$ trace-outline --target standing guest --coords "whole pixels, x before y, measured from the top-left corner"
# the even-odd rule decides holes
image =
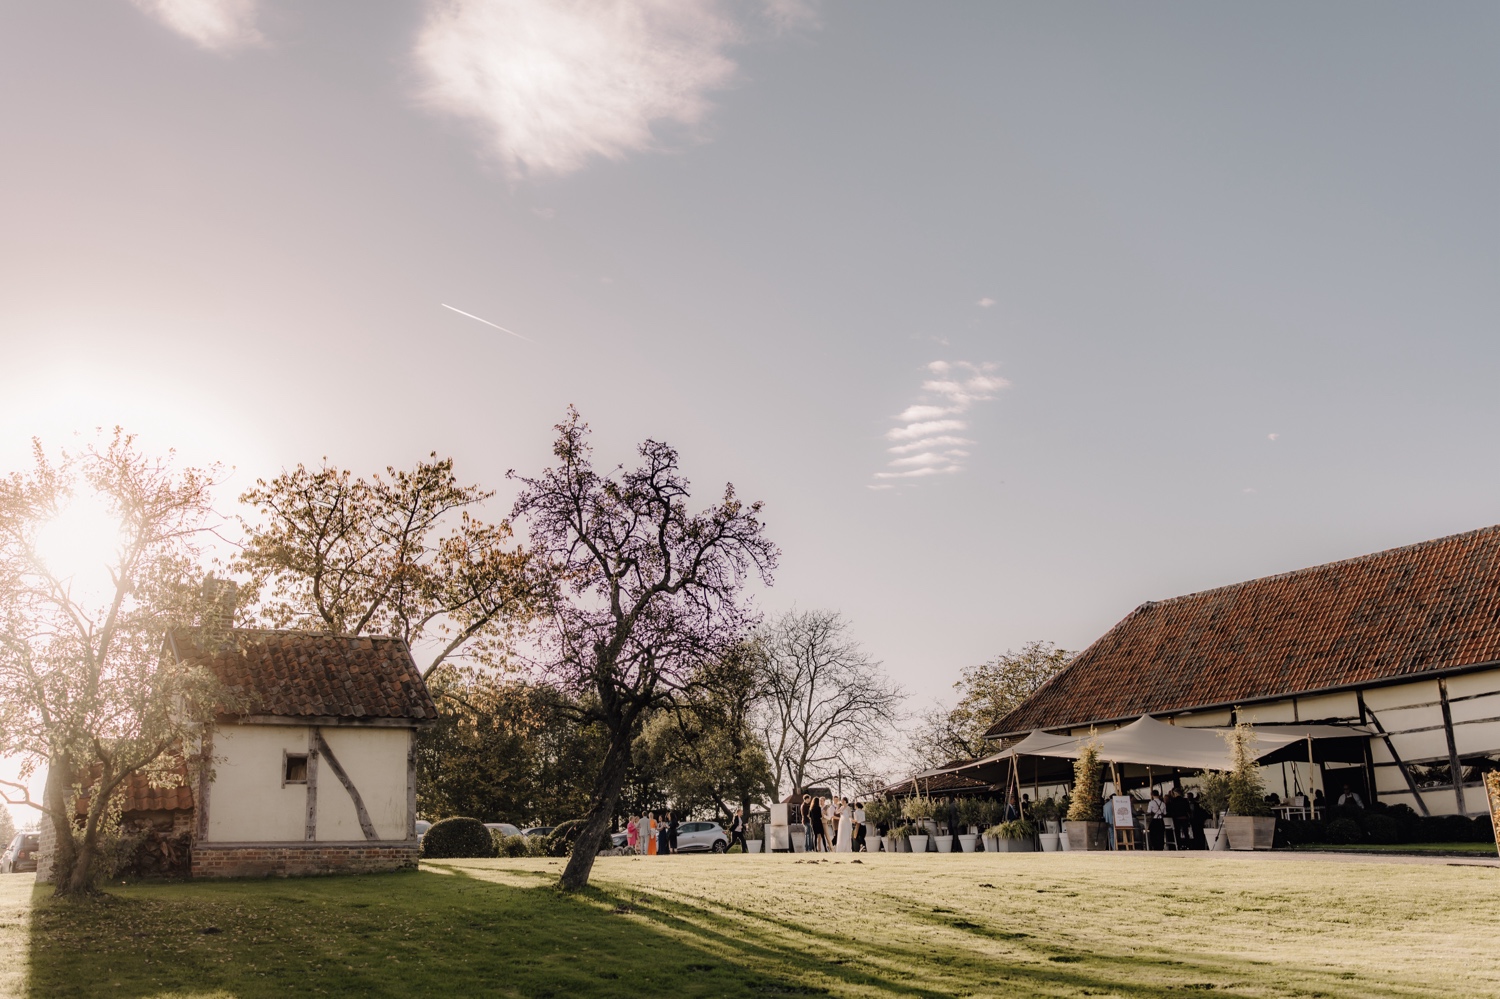
[[[959,823],[960,821],[958,804],[956,798],[950,797],[945,800],[945,819],[950,837],[958,835],[960,831]]]
[[[847,798],[842,798],[839,803],[838,810],[839,817],[837,848],[838,852],[851,852],[855,851],[853,827],[853,809]]]
[[[677,854],[679,821],[676,815],[675,811],[667,811],[667,823],[669,847],[671,853]]]
[[[1020,807],[1021,817],[1030,820],[1032,804],[1028,794],[1022,794]]]
[[[651,856],[657,855],[660,849],[661,837],[660,827],[658,821],[658,813],[652,811],[647,819],[648,823],[646,837],[646,855]]]
[[[1210,816],[1199,800],[1198,794],[1194,791],[1189,797],[1190,819],[1193,835],[1193,848],[1203,850],[1208,849],[1205,825]]]
[[[804,834],[805,847],[808,852],[812,851],[815,845],[812,820],[813,798],[804,795],[801,802],[800,811]]]
[[[829,851],[829,843],[826,831],[824,808],[820,798],[815,797],[810,808],[810,815],[812,826],[813,849],[818,851],[825,852]]]
[[[1116,838],[1116,833],[1114,821],[1114,813],[1111,796],[1105,795],[1103,799],[1103,817],[1107,827],[1109,841],[1108,849],[1113,850],[1117,849]]]
[[[626,831],[628,844],[632,852],[636,851],[639,833],[636,817],[631,815],[627,824]]]
[[[1159,790],[1152,788],[1151,797],[1147,804],[1146,813],[1148,821],[1148,850],[1161,851],[1165,849],[1165,818],[1167,813],[1166,804]]]
[[[1191,819],[1191,806],[1178,787],[1174,785],[1168,792],[1166,799],[1166,816],[1172,821],[1178,849],[1194,849]]]
[[[834,810],[835,799],[831,796],[822,800],[822,808],[824,828],[828,843],[828,852],[832,852],[833,837],[837,834],[837,817]]]
[[[664,856],[672,853],[672,846],[668,821],[670,817],[670,812],[662,812],[657,821],[657,856]]]
[[[853,820],[855,828],[853,846],[855,852],[865,852],[867,848],[867,832],[866,823],[867,819],[863,802],[856,802],[853,814]]]
[[[748,853],[745,837],[745,821],[743,815],[743,807],[738,807],[730,823],[728,847],[732,848],[737,841],[744,852]]]

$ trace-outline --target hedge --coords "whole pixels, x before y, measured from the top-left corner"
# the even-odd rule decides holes
[[[450,817],[434,823],[423,838],[421,852],[423,858],[437,859],[444,858],[489,858],[497,856],[497,846],[489,830],[477,819],[469,817]]]

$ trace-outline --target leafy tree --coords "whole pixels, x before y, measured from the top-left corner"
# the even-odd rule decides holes
[[[465,814],[487,821],[510,821],[519,825],[552,824],[584,814],[594,779],[604,755],[604,731],[600,725],[580,725],[566,695],[552,687],[475,672],[463,674],[443,669],[431,686],[441,714],[437,724],[419,734],[417,751],[418,807],[422,814],[434,819]]]
[[[70,896],[91,890],[102,841],[118,821],[122,792],[134,774],[164,774],[211,710],[235,704],[206,669],[182,666],[161,651],[167,630],[193,623],[203,615],[200,540],[213,521],[210,499],[215,470],[173,470],[170,460],[141,455],[132,437],[117,429],[109,442],[51,460],[36,443],[32,468],[0,480],[0,752],[24,757],[22,782],[4,782],[7,801],[37,806],[56,837],[52,860],[57,894]],[[43,764],[48,770],[42,803],[32,802],[24,778]],[[94,550],[79,550],[80,539],[97,536]]]
[[[750,721],[762,692],[758,685],[763,672],[757,661],[758,649],[753,643],[743,643],[721,658],[700,665],[677,699],[652,715],[638,741],[634,757],[638,761],[649,761],[670,795],[672,805],[690,813],[708,807],[727,818],[737,805],[748,813],[753,802],[775,795],[776,789],[767,754]]]
[[[13,817],[8,808],[0,807],[0,851],[8,846],[16,834],[17,830]]]
[[[494,494],[457,480],[450,460],[434,455],[408,472],[391,468],[366,480],[329,465],[312,471],[301,465],[268,481],[260,480],[240,498],[256,510],[257,519],[241,519],[248,537],[234,568],[250,575],[249,597],[259,597],[261,614],[272,626],[323,629],[342,634],[378,634],[398,637],[430,654],[422,672],[425,679],[445,663],[460,659],[492,664],[502,659],[509,630],[529,617],[534,580],[528,576],[528,555],[512,544],[509,523],[489,524],[475,517],[475,509]]]
[[[958,703],[951,709],[937,707],[923,714],[910,737],[910,750],[926,767],[938,767],[950,761],[979,758],[989,750],[984,733],[1069,664],[1076,653],[1056,648],[1051,642],[1031,641],[1018,652],[1009,651],[982,664],[965,669],[954,686],[959,695]]]
[[[729,650],[754,621],[739,596],[751,573],[768,583],[779,552],[764,535],[759,503],[745,505],[728,485],[720,502],[699,513],[688,512],[689,484],[679,473],[677,452],[665,443],[648,440],[638,448],[642,465],[601,476],[592,465],[587,427],[571,408],[553,448],[558,464],[535,478],[521,478],[524,487],[514,506],[513,518],[525,521],[535,551],[556,571],[560,585],[543,599],[542,664],[572,692],[589,696],[588,712],[608,730],[608,747],[593,790],[591,804],[559,885],[569,891],[584,887],[615,810],[630,762],[632,745],[644,717],[689,682],[694,666]]]
[[[770,754],[776,788],[802,789],[843,775],[859,780],[869,777],[864,762],[878,752],[895,720],[903,694],[848,634],[848,623],[834,611],[787,612],[759,633],[762,698],[756,725]]]

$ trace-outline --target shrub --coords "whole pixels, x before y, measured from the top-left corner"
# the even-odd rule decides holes
[[[1440,818],[1442,831],[1441,842],[1468,842],[1472,840],[1473,834],[1473,823],[1468,817],[1460,815],[1447,815]]]
[[[1479,815],[1472,820],[1473,830],[1472,842],[1496,842],[1494,827],[1490,815]]]
[[[1376,844],[1394,844],[1400,841],[1400,827],[1396,820],[1385,814],[1373,813],[1368,815],[1362,825],[1364,835],[1369,842]]]
[[[1102,795],[1101,772],[1096,743],[1091,740],[1083,749],[1075,763],[1074,784],[1072,799],[1067,816],[1068,820],[1079,821],[1100,820]]]
[[[992,828],[991,834],[999,838],[1011,840],[1020,840],[1029,839],[1035,835],[1035,828],[1031,822],[1023,818],[1003,822]]]
[[[1328,842],[1326,824],[1320,820],[1290,819],[1277,824],[1278,835],[1283,835],[1288,845],[1302,845]]]
[[[574,842],[582,828],[585,820],[579,819],[565,821],[555,826],[545,839],[545,855],[552,857],[566,857],[571,854]]]
[[[1358,823],[1351,819],[1345,818],[1336,818],[1327,823],[1327,838],[1330,843],[1341,844],[1352,844],[1361,842],[1363,838],[1363,832]]]
[[[497,856],[497,847],[488,829],[478,819],[467,817],[450,817],[436,822],[428,831],[423,839],[421,850],[422,857],[431,859],[448,858],[485,858]]]
[[[494,837],[499,856],[507,858],[520,858],[530,855],[531,845],[529,841],[538,838],[521,835],[512,835],[508,836],[497,833]]]

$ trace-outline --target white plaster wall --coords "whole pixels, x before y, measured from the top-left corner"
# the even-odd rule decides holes
[[[1304,722],[1326,720],[1346,720],[1357,721],[1359,712],[1357,696],[1351,692],[1312,696],[1310,697],[1298,697],[1297,702],[1299,719]]]
[[[407,803],[407,764],[410,733],[408,729],[323,727],[322,735],[359,792],[379,839],[406,839]],[[326,760],[319,760],[317,840],[339,842],[364,840],[351,798]]]
[[[209,792],[207,837],[208,842],[267,842],[304,841],[305,834],[306,789],[304,785],[282,785],[284,753],[307,753],[309,729],[296,726],[222,725],[213,734],[214,776]]]
[[[1373,687],[1363,691],[1364,701],[1367,707],[1375,711],[1387,729],[1398,727],[1385,721],[1386,710],[1406,706],[1439,702],[1439,692],[1437,680],[1426,680],[1416,682],[1385,687]]]

